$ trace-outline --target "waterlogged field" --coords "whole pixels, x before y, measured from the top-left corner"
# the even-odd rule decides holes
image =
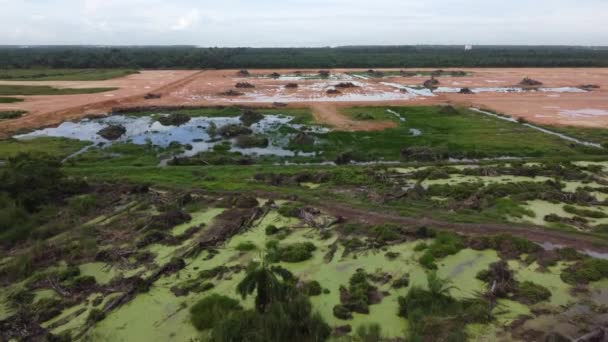
[[[380,132],[340,131],[314,122],[312,112],[302,109],[271,109],[247,110],[229,107],[132,112],[74,122],[25,133],[0,143],[0,288],[0,340],[58,338],[86,341],[232,341],[247,338],[253,341],[295,340],[376,341],[428,340],[521,341],[579,337],[605,325],[608,302],[608,166],[605,149],[576,143],[512,122],[464,109],[449,107],[353,107],[342,112],[354,121],[392,122],[393,127]]]

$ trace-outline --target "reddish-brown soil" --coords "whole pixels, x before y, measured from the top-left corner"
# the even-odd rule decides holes
[[[394,122],[366,122],[356,121],[342,114],[339,108],[361,105],[391,105],[452,104],[485,108],[542,124],[596,127],[608,127],[608,69],[596,68],[570,68],[476,69],[460,69],[472,73],[464,77],[437,77],[442,87],[504,87],[515,86],[526,76],[543,82],[543,87],[575,87],[585,84],[594,84],[601,87],[597,90],[585,93],[532,92],[522,93],[499,93],[493,92],[473,94],[442,93],[432,97],[416,97],[401,93],[395,88],[385,84],[421,85],[428,77],[399,77],[379,79],[352,79],[359,87],[340,89],[342,94],[330,95],[325,92],[334,85],[345,80],[329,80],[313,79],[301,80],[260,77],[275,72],[292,75],[294,70],[256,70],[247,78],[238,77],[235,70],[193,71],[144,71],[139,74],[107,81],[77,82],[17,82],[21,84],[41,84],[62,87],[119,87],[117,91],[95,94],[60,96],[37,96],[25,97],[26,102],[0,105],[0,110],[24,110],[30,112],[22,118],[0,122],[0,137],[6,137],[16,131],[54,125],[66,120],[74,120],[90,114],[106,113],[114,107],[159,106],[200,106],[223,105],[272,106],[274,102],[281,102],[290,107],[310,107],[319,122],[331,125],[340,130],[379,130],[393,126]],[[235,84],[244,81],[254,84],[255,88],[238,90],[244,95],[236,96],[224,96],[218,94],[234,88]],[[143,99],[146,93],[161,94],[159,99]],[[298,89],[285,89],[286,83],[298,83]],[[332,70],[332,74],[338,75],[350,70]],[[303,70],[304,75],[318,70]],[[0,80],[0,84],[16,84]]]

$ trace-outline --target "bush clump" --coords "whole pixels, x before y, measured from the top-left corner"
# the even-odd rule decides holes
[[[249,241],[245,241],[247,242],[242,242],[238,244],[235,248],[237,250],[242,252],[256,250],[257,248],[257,246],[253,243]]]
[[[286,204],[279,207],[278,211],[282,216],[295,218],[299,217],[301,211],[301,207],[297,205],[293,204]]]
[[[437,267],[434,260],[450,255],[456,254],[465,247],[461,237],[456,234],[448,232],[438,232],[434,241],[428,246],[425,252],[418,261],[424,266],[429,269],[436,269]]]
[[[319,282],[315,280],[305,282],[303,288],[303,293],[307,294],[309,296],[317,296],[322,294],[322,288]]]
[[[529,281],[523,281],[525,282],[519,283],[515,294],[518,300],[523,303],[529,305],[538,303],[542,301],[548,300],[551,296],[550,290],[543,286]]]
[[[310,259],[312,256],[312,252],[316,251],[316,246],[310,242],[300,242],[292,244],[280,245],[276,244],[276,245],[267,246],[270,250],[268,256],[273,260],[294,263],[301,262]]]
[[[221,127],[217,129],[217,134],[227,138],[232,138],[236,137],[240,135],[247,135],[252,133],[252,130],[244,126],[235,124],[230,124]]]
[[[588,209],[581,209],[571,205],[568,205],[564,206],[564,211],[568,212],[568,213],[580,216],[599,219],[608,217],[608,215],[601,211],[592,210]]]
[[[113,141],[118,139],[123,135],[126,133],[126,129],[124,126],[118,125],[110,125],[106,127],[97,132],[97,134],[105,139]]]
[[[197,330],[201,331],[213,328],[215,324],[223,319],[230,314],[243,309],[237,300],[217,294],[214,294],[206,297],[194,304],[190,310],[191,321]]]
[[[265,229],[265,234],[268,236],[274,235],[278,233],[280,230],[280,229],[273,225],[268,225]]]
[[[269,143],[269,139],[267,137],[260,135],[238,135],[235,141],[235,145],[240,148],[253,148],[257,147],[262,148],[268,147]]]
[[[160,117],[158,118],[158,122],[162,124],[164,126],[180,126],[190,121],[191,117],[187,115],[178,113],[172,113],[172,114],[165,116]]]
[[[561,275],[561,279],[566,282],[572,284],[586,284],[590,282],[601,280],[608,277],[608,260],[588,258],[578,262],[562,271]]]
[[[258,112],[251,110],[247,110],[243,112],[239,119],[245,126],[250,126],[264,119],[264,115]]]
[[[379,225],[375,226],[372,230],[373,237],[377,242],[384,243],[400,239],[400,230],[398,226],[390,224]]]

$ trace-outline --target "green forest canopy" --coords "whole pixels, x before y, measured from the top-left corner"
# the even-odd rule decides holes
[[[465,51],[463,46],[362,46],[327,48],[201,48],[190,46],[95,47],[91,46],[38,46],[32,47],[0,46],[0,69],[21,68],[209,68],[334,68],[359,67],[363,68],[380,67],[510,67],[608,67],[608,47],[542,46],[475,46],[471,51]]]

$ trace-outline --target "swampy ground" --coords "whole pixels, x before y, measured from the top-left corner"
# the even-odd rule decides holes
[[[539,341],[577,338],[588,333],[601,334],[608,321],[608,154],[605,148],[584,145],[469,109],[449,106],[355,107],[341,109],[341,114],[353,121],[391,123],[381,131],[343,131],[316,121],[312,111],[300,108],[244,108],[231,106],[195,108],[140,108],[29,131],[0,142],[0,325],[0,340],[163,341],[280,341],[290,337],[299,341]],[[586,137],[585,128],[578,128],[579,139]]]

